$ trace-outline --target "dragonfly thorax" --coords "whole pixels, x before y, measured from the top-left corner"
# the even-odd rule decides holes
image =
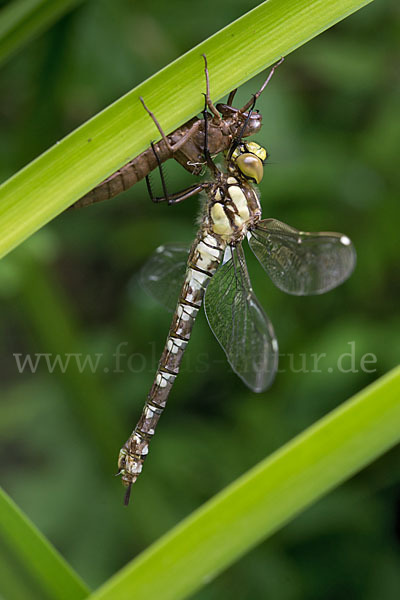
[[[209,226],[212,232],[220,236],[225,241],[229,243],[237,243],[244,239],[248,230],[255,226],[261,217],[261,209],[257,193],[251,185],[242,177],[229,175],[225,175],[222,180],[215,184],[210,194],[210,202],[208,208],[208,220]]]

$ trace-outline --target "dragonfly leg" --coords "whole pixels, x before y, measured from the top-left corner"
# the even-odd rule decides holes
[[[232,155],[234,151],[241,142],[245,131],[250,119],[253,110],[257,99],[254,93],[252,103],[249,107],[248,113],[246,118],[240,131],[235,137],[232,141],[227,156],[227,161],[231,160]]]
[[[232,106],[234,98],[236,94],[237,90],[237,87],[230,92],[230,93],[228,97],[227,103],[225,103],[229,106]]]
[[[157,161],[161,179],[164,196],[160,197],[156,197],[153,193],[149,176],[146,176],[146,183],[148,192],[151,199],[154,203],[166,202],[170,205],[178,203],[192,196],[209,187],[208,183],[195,184],[179,192],[172,194],[172,195],[168,193],[166,186],[162,165],[153,142],[151,142],[151,147]]]
[[[211,156],[208,145],[208,125],[207,100],[207,96],[208,95],[204,94],[205,100],[205,106],[203,110],[204,126],[204,156],[208,167],[213,175],[214,178],[217,179],[221,173],[214,162]]]
[[[259,90],[252,97],[240,110],[241,113],[246,112],[253,104],[253,109],[254,107],[255,101],[257,100],[266,87],[270,81],[277,67],[281,65],[284,61],[284,57],[281,57],[281,58],[271,69],[266,79]]]
[[[157,162],[164,195],[164,199],[168,202],[169,197],[166,186],[162,165],[160,159],[156,150],[153,142],[151,142],[151,147]],[[149,195],[152,201],[156,201],[154,195],[152,191],[150,179],[149,174],[146,177],[146,183]]]
[[[149,109],[145,103],[143,98],[141,97],[140,96],[140,100],[144,108],[149,115],[152,119],[158,130],[165,144],[170,152],[173,153],[173,149],[158,121],[153,112]]]
[[[221,116],[219,112],[213,103],[210,96],[210,92],[209,75],[206,55],[202,54],[205,64],[204,71],[205,69],[206,85],[206,93],[205,97],[206,99],[206,103],[208,107],[214,116],[220,121],[221,121]]]
[[[160,203],[166,201],[171,205],[176,204],[193,196],[208,188],[210,184],[206,182],[198,184],[195,184],[176,193],[170,194],[166,197],[155,197],[151,192],[148,184],[148,190],[152,201],[156,203]]]
[[[142,97],[140,97],[140,102],[141,100],[143,106],[152,119],[158,130],[167,148],[172,155],[179,150],[199,129],[201,125],[201,121],[199,120],[195,121],[189,129],[180,138],[180,139],[173,144],[171,144],[158,121],[154,114],[147,106],[144,101]]]

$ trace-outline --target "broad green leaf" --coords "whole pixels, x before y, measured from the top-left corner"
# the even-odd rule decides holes
[[[174,600],[185,598],[211,580],[221,571],[258,543],[273,533],[318,499],[368,464],[400,441],[400,366],[362,391],[330,413],[237,480],[150,547],[90,596],[90,600],[131,600],[135,598]]]
[[[203,93],[205,88],[202,53],[206,53],[209,63],[212,99],[217,100],[230,90],[248,80],[259,72],[364,5],[371,0],[268,0],[182,56],[124,96],[58,143],[3,184],[0,189],[0,256],[5,254],[83,195],[98,183],[146,148],[150,140],[159,138],[158,131],[140,103],[139,96],[143,96],[167,133],[175,129],[203,108]]]
[[[87,587],[51,544],[44,537],[6,494],[3,490],[0,490],[0,561],[1,567],[0,588],[1,596],[8,600],[79,600],[87,597],[89,591]]]

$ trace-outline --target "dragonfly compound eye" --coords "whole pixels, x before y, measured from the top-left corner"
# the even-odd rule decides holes
[[[260,158],[260,160],[264,162],[268,157],[268,154],[266,149],[255,142],[248,142],[242,145],[246,148],[246,152],[250,152]]]
[[[236,162],[237,166],[243,175],[254,180],[257,184],[260,183],[263,177],[263,164],[262,160],[258,157],[251,153],[244,153],[237,157]]]

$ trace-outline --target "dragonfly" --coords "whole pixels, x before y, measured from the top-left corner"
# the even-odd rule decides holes
[[[161,140],[148,148],[111,175],[73,204],[70,208],[81,208],[105,200],[112,198],[133,186],[145,177],[149,188],[148,175],[161,164],[169,159],[173,158],[193,175],[200,175],[204,166],[204,120],[196,117],[191,119],[167,136],[153,112],[146,105],[144,99],[140,98],[142,105],[153,121],[161,136]],[[226,104],[219,103],[215,106],[211,100],[210,91],[209,74],[206,56],[203,54],[206,85],[206,102],[210,112],[208,118],[208,143],[210,154],[214,156],[228,149],[234,139],[251,136],[259,132],[262,125],[262,115],[258,112],[251,111],[250,116],[248,112],[254,98],[258,99],[270,81],[276,69],[283,61],[283,57],[274,65],[260,88],[244,106],[239,109],[232,106],[237,89],[231,91]],[[165,195],[167,193],[162,180]]]
[[[222,171],[214,162],[207,145],[207,115],[204,109],[204,159],[211,175],[210,179],[167,198],[156,199],[175,203],[203,191],[206,196],[198,232],[189,252],[180,246],[160,246],[144,268],[142,278],[148,290],[168,307],[172,306],[177,284],[181,287],[171,324],[155,377],[140,418],[132,433],[120,451],[118,462],[118,472],[126,489],[124,504],[128,504],[132,485],[140,474],[159,420],[164,410],[189,340],[196,317],[204,300],[205,313],[210,327],[225,353],[231,368],[252,391],[261,393],[270,387],[278,369],[278,344],[272,323],[255,296],[247,268],[242,244],[246,238],[251,249],[274,284],[283,291],[295,295],[323,294],[347,280],[355,267],[356,255],[351,241],[345,234],[333,232],[303,232],[273,218],[262,219],[259,195],[254,185],[262,181],[264,164],[268,156],[267,150],[255,142],[234,139],[225,157],[225,167]]]

